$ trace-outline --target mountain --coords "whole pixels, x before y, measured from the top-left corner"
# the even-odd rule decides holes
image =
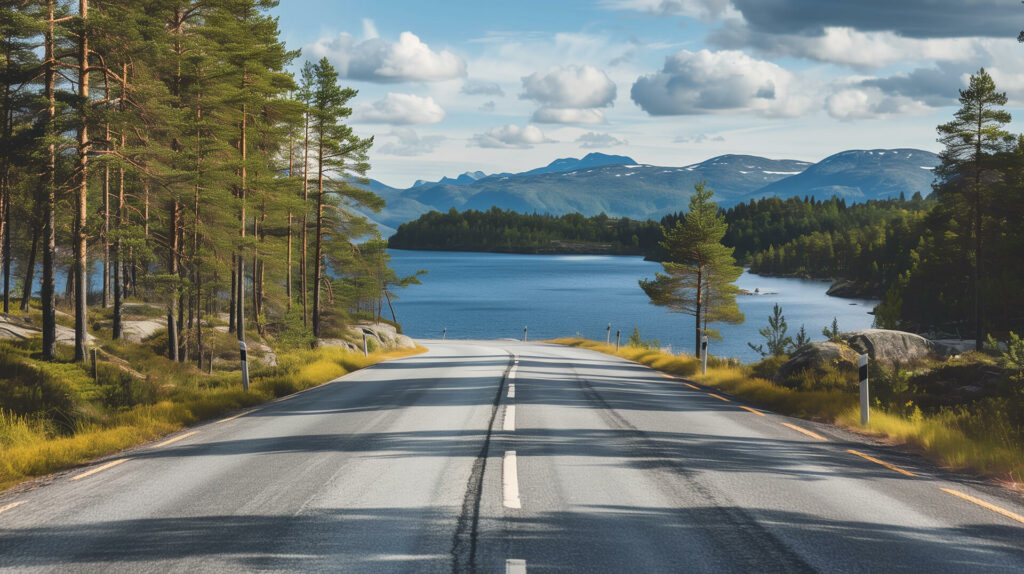
[[[600,153],[590,153],[581,159],[571,158],[566,158],[558,159],[546,166],[525,172],[518,175],[532,175],[548,173],[563,173],[578,170],[605,166],[610,165],[630,165],[638,163],[628,156],[609,155]]]
[[[723,208],[766,195],[783,197],[811,195],[821,198],[839,195],[853,202],[896,196],[903,191],[908,197],[919,190],[924,196],[930,192],[934,166],[938,164],[938,157],[930,152],[912,149],[856,150],[836,154],[816,164],[795,160],[778,160],[746,155],[724,155],[682,167],[673,167],[638,164],[628,157],[593,153],[581,159],[562,158],[544,167],[517,174],[494,174],[466,181],[480,172],[467,173],[465,178],[445,178],[436,183],[422,183],[402,191],[373,181],[369,187],[383,197],[389,205],[379,214],[367,214],[386,232],[431,210],[467,209],[488,210],[494,206],[523,213],[548,213],[556,215],[575,212],[589,216],[605,213],[610,216],[636,219],[659,218],[666,214],[685,210],[694,185],[702,181],[715,191],[715,199]]]
[[[809,167],[801,173],[768,185],[750,194],[749,198],[772,197],[815,196],[820,199],[836,196],[855,202],[898,197],[901,192],[909,198],[915,191],[927,196],[931,191],[931,185],[934,179],[934,168],[940,163],[937,154],[917,149],[877,149],[872,150],[850,150],[833,155]]]
[[[427,185],[445,184],[454,185],[467,185],[488,176],[484,172],[480,171],[469,172],[467,171],[455,178],[443,177],[439,182],[431,182],[424,180],[417,180],[412,187],[417,187]]]

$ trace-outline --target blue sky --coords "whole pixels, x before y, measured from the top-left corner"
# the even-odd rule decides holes
[[[302,49],[303,59],[329,58],[340,71],[344,83],[359,90],[351,122],[360,134],[376,136],[370,176],[396,188],[476,169],[489,173],[533,169],[560,157],[579,157],[593,151],[627,155],[642,163],[682,166],[728,152],[815,161],[844,149],[915,147],[936,151],[935,126],[952,118],[957,91],[983,65],[1010,96],[1009,111],[1017,112],[1024,97],[1024,47],[1014,39],[1024,22],[1024,6],[1002,0],[634,0],[471,2],[282,0],[275,12],[288,47]]]

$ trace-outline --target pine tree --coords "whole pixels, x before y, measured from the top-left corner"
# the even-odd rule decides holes
[[[739,312],[735,298],[738,291],[731,285],[743,272],[736,264],[732,254],[733,249],[723,245],[722,240],[728,228],[723,216],[718,212],[717,204],[711,201],[714,192],[702,182],[695,186],[695,193],[690,197],[689,213],[666,233],[662,244],[668,259],[662,263],[664,272],[656,274],[655,280],[640,280],[640,285],[654,305],[669,307],[669,311],[693,315],[695,319],[695,351],[699,356],[701,337],[708,323],[723,322],[740,323],[744,316]]]

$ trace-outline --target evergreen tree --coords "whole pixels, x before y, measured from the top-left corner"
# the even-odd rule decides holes
[[[765,343],[756,346],[748,341],[748,346],[763,357],[772,356],[783,356],[791,352],[795,348],[800,347],[794,341],[792,337],[787,336],[788,326],[780,306],[776,302],[773,306],[772,314],[768,318],[768,326],[759,330],[759,334],[766,339]],[[802,326],[799,338],[806,343],[806,334]]]
[[[735,301],[737,291],[729,287],[743,272],[735,263],[731,249],[721,244],[728,227],[712,199],[713,193],[703,182],[695,186],[695,192],[690,199],[689,212],[668,232],[662,246],[668,258],[662,263],[664,273],[657,273],[654,280],[641,280],[639,284],[654,305],[667,307],[670,311],[693,315],[695,320],[695,353],[699,356],[701,335],[706,332],[707,323],[722,321],[738,323],[743,320]]]

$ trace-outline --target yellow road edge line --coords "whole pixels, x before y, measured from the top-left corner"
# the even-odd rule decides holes
[[[71,478],[70,480],[75,481],[80,480],[128,461],[128,458],[115,460],[93,469],[77,475]]]
[[[659,373],[662,377],[670,379],[675,379],[675,377],[666,373]]]
[[[715,398],[725,402],[732,402],[730,401],[731,400],[713,393],[708,393],[708,395]]]
[[[846,452],[853,454],[864,459],[875,463],[894,471],[910,477],[917,476],[913,473],[905,470],[901,468],[868,455],[852,449],[848,449]]]
[[[783,422],[779,424],[796,431],[812,438],[823,441],[829,440],[818,434],[798,426]]]
[[[151,448],[158,448],[170,445],[177,442],[198,434],[198,431],[193,431],[174,438],[170,439],[155,445]]]
[[[684,382],[683,384],[695,390],[702,390],[701,388],[697,386],[690,383]]]
[[[231,421],[240,418],[249,414],[256,411],[250,411],[246,412],[240,413],[233,416],[216,421],[212,424],[218,424]]]
[[[760,416],[766,416],[765,414],[761,412],[751,408],[744,406],[740,406],[738,407],[742,409],[750,412]]]
[[[17,501],[0,507],[0,513],[2,513],[20,506],[27,501]]]
[[[1024,524],[1024,516],[1015,513],[958,491],[945,488],[940,488],[942,491],[982,507],[1016,521]]]

